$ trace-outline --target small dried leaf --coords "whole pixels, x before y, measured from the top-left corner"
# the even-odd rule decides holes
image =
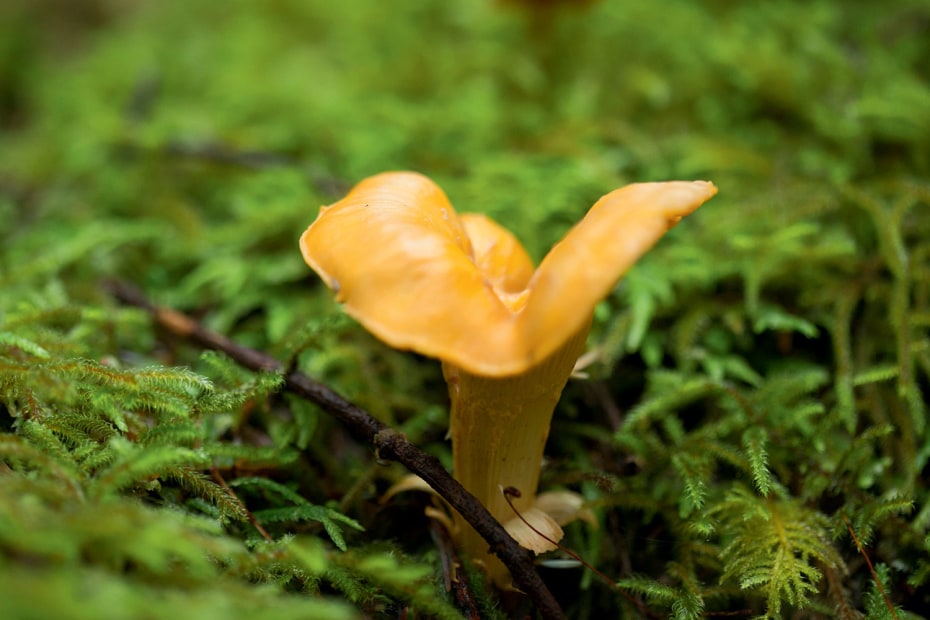
[[[532,551],[537,555],[557,548],[558,547],[536,532],[539,531],[551,540],[558,541],[563,537],[563,530],[554,519],[540,509],[534,507],[522,513],[523,520],[516,516],[504,524],[505,529],[521,546]],[[530,524],[536,531],[530,528],[524,520]]]
[[[598,527],[598,522],[593,512],[584,507],[584,498],[575,492],[561,490],[563,491],[551,491],[540,494],[536,499],[534,507],[541,510],[551,516],[561,527],[577,519],[585,521],[593,527]]]

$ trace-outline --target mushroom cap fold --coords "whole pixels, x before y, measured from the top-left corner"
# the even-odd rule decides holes
[[[544,359],[587,323],[596,303],[606,296],[619,278],[675,223],[717,193],[709,181],[630,184],[604,196],[547,256],[535,273],[524,249],[510,233],[483,215],[457,215],[443,191],[424,175],[408,172],[388,172],[361,181],[345,198],[321,210],[316,220],[300,238],[303,257],[345,305],[345,311],[387,344],[441,359],[471,373],[486,376],[517,375]]]
[[[511,233],[483,214],[466,213],[459,216],[473,249],[473,262],[487,284],[491,286],[499,298],[512,311],[517,311],[525,303],[528,291],[526,287],[535,272],[532,261],[521,244]]]

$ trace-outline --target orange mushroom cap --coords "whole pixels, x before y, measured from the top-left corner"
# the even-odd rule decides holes
[[[531,260],[513,235],[483,215],[457,215],[443,191],[427,177],[411,172],[388,172],[364,179],[343,199],[321,210],[316,220],[300,238],[303,257],[344,304],[347,312],[388,345],[435,357],[476,375],[507,376],[518,374],[546,358],[587,323],[595,305],[608,294],[618,279],[671,227],[717,193],[713,183],[703,181],[632,184],[605,195],[547,256],[534,273]]]

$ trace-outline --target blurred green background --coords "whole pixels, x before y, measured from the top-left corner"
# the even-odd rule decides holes
[[[671,233],[599,308],[589,347],[599,352],[588,381],[571,384],[557,413],[543,484],[583,492],[602,527],[571,526],[565,541],[661,616],[688,618],[731,611],[742,617],[914,617],[930,608],[926,405],[930,360],[930,6],[927,2],[583,2],[230,0],[226,1],[7,0],[0,8],[0,611],[5,618],[246,617],[454,617],[419,497],[381,507],[376,499],[403,471],[381,467],[318,409],[279,392],[276,377],[249,375],[218,355],[203,355],[156,332],[139,311],[119,308],[100,283],[122,279],[245,344],[261,348],[333,386],[447,462],[444,386],[436,363],[385,348],[344,316],[301,259],[296,242],[321,205],[335,201],[361,178],[384,170],[413,169],[435,178],[460,211],[484,211],[514,231],[537,261],[601,194],[632,181],[699,178],[715,181],[720,195]],[[572,618],[635,617],[638,608],[586,572],[553,577]],[[477,585],[487,618],[519,613],[505,610]],[[272,541],[263,540],[244,515],[247,508],[270,528]],[[878,577],[871,575],[846,523],[867,546]],[[235,500],[216,480],[217,470],[237,491]]]

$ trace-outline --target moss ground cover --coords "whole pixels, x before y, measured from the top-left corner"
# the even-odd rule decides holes
[[[660,617],[697,618],[724,611],[742,617],[919,617],[930,609],[930,432],[927,428],[930,350],[930,7],[926,2],[639,3],[601,2],[547,9],[492,2],[403,1],[139,2],[15,0],[0,7],[0,607],[3,618],[76,617],[276,618],[459,617],[443,588],[441,561],[422,510],[429,499],[410,493],[382,506],[378,497],[405,472],[381,464],[322,411],[282,391],[280,376],[245,372],[229,360],[164,336],[141,311],[120,307],[101,284],[111,278],[133,282],[157,302],[186,312],[239,342],[263,350],[332,386],[450,465],[444,387],[438,364],[384,347],[345,316],[302,261],[296,241],[317,212],[363,177],[386,170],[413,169],[437,179],[459,210],[485,212],[516,233],[537,262],[600,195],[630,181],[711,178],[721,193],[649,253],[598,308],[588,348],[597,354],[585,380],[571,381],[555,416],[541,487],[580,492],[600,525],[571,524],[564,541]],[[571,618],[636,617],[640,609],[585,571],[543,568]],[[506,617],[509,612],[476,582],[474,587],[485,617]],[[876,570],[874,578],[850,531],[861,542]]]

